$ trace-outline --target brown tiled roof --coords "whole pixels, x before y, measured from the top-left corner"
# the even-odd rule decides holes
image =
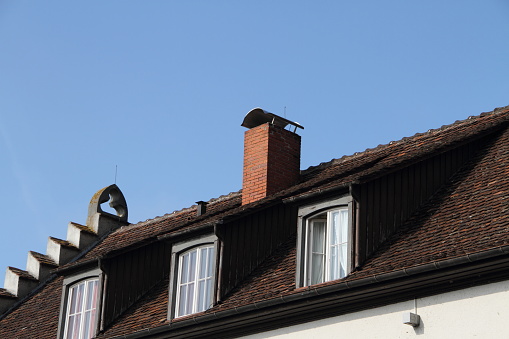
[[[292,236],[276,251],[266,260],[237,288],[229,294],[221,304],[207,311],[207,313],[215,312],[242,306],[251,303],[278,297],[285,294],[292,293],[295,289],[296,246],[296,237]]]
[[[494,141],[479,152],[454,176],[449,184],[439,191],[402,226],[361,268],[342,280],[325,283],[329,285],[355,280],[449,258],[453,258],[509,244],[509,175],[509,133],[507,129],[509,117],[509,106],[488,113],[394,142],[350,156],[336,159],[304,171],[301,183],[275,195],[244,206],[240,205],[241,193],[234,193],[210,202],[205,215],[197,217],[194,207],[133,225],[126,226],[112,233],[80,260],[87,261],[165,234],[177,233],[184,229],[194,229],[230,217],[242,215],[284,199],[357,182],[364,182],[462,144],[493,132]],[[257,268],[218,305],[203,313],[208,314],[300,292],[295,287],[296,238],[290,238]],[[57,278],[0,321],[0,337],[13,333],[21,337],[28,337],[24,329],[44,324],[48,337],[55,337],[62,284],[62,279]],[[166,319],[168,303],[168,280],[161,282],[128,310],[99,338],[108,338],[168,324]],[[48,312],[37,315],[37,303],[47,305]]]
[[[106,332],[97,336],[98,339],[103,338],[109,338],[117,336],[124,335],[135,332],[168,324],[167,316],[168,310],[168,279],[162,281],[125,313],[121,317],[112,327],[106,330]]]
[[[509,157],[509,129],[506,129],[493,144],[482,150],[460,171],[452,178],[451,183],[438,192],[415,214],[407,221],[399,231],[386,241],[373,257],[364,264],[362,268],[342,280],[323,284],[328,285],[355,280],[438,261],[444,260],[488,250],[509,244]],[[251,303],[300,292],[295,289],[295,268],[296,264],[295,239],[293,238],[261,265],[221,304],[207,311],[209,313],[242,306]]]
[[[356,276],[361,277],[454,257],[502,246],[509,244],[509,128],[488,148],[482,151],[471,162],[455,175],[451,182],[440,191],[421,209],[407,221],[406,225],[387,241]]]
[[[60,301],[62,290],[63,278],[58,278],[49,283],[40,291],[30,298],[24,301],[23,305],[7,315],[4,319],[0,320],[0,338],[46,339],[54,339],[57,332],[60,307]]]

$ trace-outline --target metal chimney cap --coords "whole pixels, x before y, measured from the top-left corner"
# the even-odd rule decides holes
[[[284,128],[288,125],[295,126],[295,131],[297,127],[303,129],[305,128],[298,123],[291,121],[272,113],[266,111],[260,108],[255,108],[247,113],[241,125],[241,126],[245,127],[249,129],[253,128],[268,122],[281,127]]]

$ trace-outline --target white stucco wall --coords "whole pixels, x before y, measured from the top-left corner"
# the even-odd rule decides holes
[[[272,331],[244,337],[252,339],[262,338],[283,339],[294,339],[381,338],[419,338],[509,338],[509,281],[504,281],[424,298],[417,299],[417,312],[421,317],[421,324],[417,329],[402,323],[402,316],[404,312],[414,312],[414,300],[390,305],[321,320],[288,327]]]

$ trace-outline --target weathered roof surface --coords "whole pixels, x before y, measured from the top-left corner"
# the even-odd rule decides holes
[[[7,315],[5,319],[0,320],[0,338],[49,339],[54,339],[57,332],[60,307],[60,301],[62,290],[63,278],[57,278],[46,285],[43,289],[27,300],[19,307]]]
[[[162,281],[146,295],[127,311],[121,317],[114,325],[103,333],[98,335],[97,338],[110,338],[164,325],[168,324],[167,316],[168,312],[168,279]]]
[[[140,223],[124,227],[112,233],[81,260],[90,260],[161,235],[179,232],[184,229],[195,229],[221,219],[240,215],[263,207],[276,201],[355,182],[364,182],[437,153],[457,146],[478,137],[492,133],[494,140],[480,151],[438,192],[407,221],[361,268],[340,281],[328,282],[323,285],[332,285],[450,258],[509,244],[509,175],[509,133],[508,129],[509,106],[488,113],[394,142],[352,156],[340,158],[304,171],[302,182],[289,189],[251,204],[240,206],[241,193],[234,193],[210,202],[205,215],[197,217],[195,208],[187,209]],[[209,314],[287,295],[299,293],[303,289],[295,290],[296,238],[290,238],[254,271],[218,305],[203,313]],[[44,324],[49,337],[54,337],[58,319],[62,282],[60,278],[51,282],[0,322],[0,337],[14,333],[20,337],[29,337],[21,329]],[[146,329],[167,325],[168,293],[168,281],[163,281],[121,316],[100,338],[108,338]],[[40,313],[40,305],[47,305],[48,312]]]
[[[471,162],[455,175],[450,184],[437,193],[428,203],[407,221],[406,225],[395,234],[364,266],[364,270],[354,274],[359,277],[380,273],[444,259],[452,258],[509,244],[509,129],[503,132],[488,148],[479,152]]]
[[[362,268],[341,281],[329,282],[321,285],[330,285],[378,275],[425,264],[481,252],[509,244],[509,128],[501,134],[497,134],[495,142],[479,152],[462,170],[455,174],[450,183],[438,192],[389,239],[385,242],[375,255],[364,264]],[[295,243],[294,238],[259,267],[221,304],[207,311],[211,312],[238,307],[251,303],[300,292],[295,289],[295,270],[296,260]]]

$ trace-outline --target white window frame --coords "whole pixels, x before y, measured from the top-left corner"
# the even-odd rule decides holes
[[[179,255],[178,269],[175,310],[176,317],[179,317],[204,311],[212,306],[213,302],[213,291],[215,263],[215,249],[213,244],[207,244],[195,247]],[[192,298],[191,305],[186,298],[187,308],[181,311],[182,299],[182,289],[189,290],[187,296]],[[203,293],[208,294],[208,298],[204,300],[198,297]],[[185,258],[188,258],[188,264],[185,268],[186,272],[183,271]],[[190,260],[195,253],[195,261],[193,268]],[[205,291],[201,288],[205,284]]]
[[[180,302],[180,289],[179,284],[181,277],[181,259],[183,255],[198,248],[207,247],[212,247],[214,256],[211,269],[212,274],[211,281],[210,301],[208,307],[212,306],[216,300],[217,288],[217,272],[218,268],[220,244],[219,240],[215,234],[209,234],[189,239],[172,244],[172,250],[170,276],[168,312],[168,319],[172,319],[185,316],[193,313],[185,314],[179,314],[178,309]],[[193,307],[193,311],[198,308]]]
[[[348,274],[350,265],[349,260],[349,252],[350,248],[348,232],[349,234],[349,215],[347,206],[343,206],[319,213],[319,214],[306,219],[305,252],[305,256],[304,273],[306,285],[312,285],[343,278]],[[316,234],[315,229],[318,223],[324,223],[324,228],[322,238],[321,251],[317,252],[313,245],[315,244],[314,237]],[[318,254],[323,257],[321,264],[321,277],[317,280],[313,281],[314,277],[313,272],[315,268],[313,257]],[[334,217],[336,213],[338,216],[338,234],[339,242],[332,243],[333,239]],[[339,273],[334,275],[332,268],[334,261],[338,262],[335,268]],[[346,215],[346,221],[340,217],[344,212]],[[346,251],[341,251],[341,247],[346,247]],[[334,258],[334,248],[336,248],[336,258]],[[344,271],[341,275],[341,267]]]
[[[95,337],[98,332],[101,314],[102,304],[102,296],[103,274],[99,268],[96,268],[89,270],[65,277],[63,283],[62,296],[61,300],[59,324],[57,338],[62,339],[68,338],[68,324],[69,320],[70,302],[72,295],[72,289],[82,284],[86,284],[93,281],[97,281],[95,308],[95,317],[90,328],[90,332],[87,339],[90,338]],[[79,335],[72,338],[84,338],[83,328],[83,324],[80,324],[80,330],[78,331]],[[84,294],[82,298],[86,297]]]
[[[347,229],[344,231],[347,233],[346,264],[346,270],[344,274],[346,276],[351,272],[353,259],[353,233],[352,229],[353,217],[353,199],[350,194],[343,195],[320,201],[306,205],[301,205],[298,209],[297,242],[296,284],[297,288],[311,285],[310,266],[309,242],[311,241],[309,234],[311,227],[308,225],[321,216],[327,216],[335,211],[342,210],[346,210],[348,214],[347,217]],[[323,282],[330,281],[337,278],[331,276],[328,268],[324,274]],[[325,252],[326,260],[330,258],[330,248]],[[326,220],[330,218],[325,217],[321,219]],[[326,227],[330,230],[330,225]],[[330,231],[326,233],[330,234]]]
[[[99,300],[99,278],[97,277],[80,281],[69,287],[65,317],[65,322],[63,338],[68,339],[89,339],[95,336],[96,332],[97,319]],[[70,320],[73,316],[78,325],[72,329],[77,332],[70,332],[71,328],[69,325]],[[82,294],[78,296],[77,304],[73,304],[72,301],[77,292]],[[87,320],[88,315],[91,317]],[[73,310],[73,306],[77,308]],[[91,293],[96,294],[91,296]],[[82,288],[81,292],[78,291]]]

